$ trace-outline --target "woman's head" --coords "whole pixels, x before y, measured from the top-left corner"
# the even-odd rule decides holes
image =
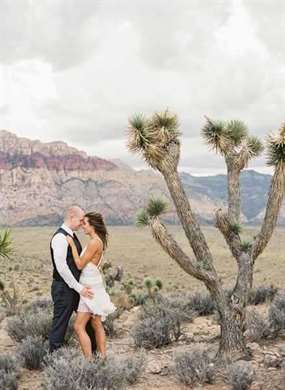
[[[83,229],[86,234],[91,234],[94,232],[99,236],[103,243],[104,249],[107,247],[108,234],[103,218],[101,214],[96,212],[90,212],[86,214],[85,215],[83,220],[82,227]]]

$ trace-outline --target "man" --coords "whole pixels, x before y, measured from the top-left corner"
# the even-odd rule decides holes
[[[54,305],[54,312],[52,326],[49,337],[50,349],[51,353],[62,346],[69,321],[73,312],[77,310],[79,299],[79,294],[90,299],[93,295],[91,288],[82,286],[79,282],[80,273],[75,264],[71,249],[66,240],[66,236],[72,236],[79,254],[82,250],[81,245],[75,233],[80,227],[83,221],[84,213],[80,207],[76,206],[72,206],[67,209],[63,225],[54,233],[50,245],[51,256],[53,267],[53,280],[51,289],[51,293]],[[90,320],[86,328],[88,334],[91,339],[92,345],[92,351],[96,352],[96,344],[95,335]]]

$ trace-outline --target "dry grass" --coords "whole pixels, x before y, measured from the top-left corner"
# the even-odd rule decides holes
[[[136,279],[141,281],[145,276],[156,276],[161,278],[164,284],[164,290],[185,289],[191,291],[201,289],[202,285],[197,281],[183,272],[177,264],[164,253],[152,237],[150,232],[147,228],[143,229],[132,227],[109,227],[110,243],[105,257],[110,260],[116,265],[123,265],[125,273],[129,273]],[[1,260],[0,280],[3,279],[8,289],[13,277],[19,290],[21,299],[26,300],[34,299],[38,296],[48,295],[50,290],[51,274],[51,262],[49,254],[49,240],[55,228],[49,227],[29,227],[27,228],[12,228],[12,235],[16,254],[14,260]],[[284,286],[285,263],[284,259],[285,247],[285,229],[277,229],[268,247],[257,261],[255,269],[255,285],[266,285],[273,284],[278,287]],[[216,266],[224,282],[225,287],[229,287],[233,282],[235,276],[236,266],[223,239],[217,230],[212,227],[204,227],[203,230],[207,238],[215,259]],[[186,251],[191,252],[181,228],[177,226],[170,226],[170,230]],[[255,229],[247,228],[243,235],[243,239],[247,240],[256,233]],[[87,240],[81,232],[79,235],[83,243]]]

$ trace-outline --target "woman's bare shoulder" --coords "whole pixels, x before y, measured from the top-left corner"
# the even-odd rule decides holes
[[[88,245],[91,248],[95,250],[96,249],[101,249],[103,248],[103,244],[102,240],[98,237],[92,237],[89,242]]]

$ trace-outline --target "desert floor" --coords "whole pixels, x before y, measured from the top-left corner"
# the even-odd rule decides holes
[[[164,284],[163,291],[167,292],[175,290],[188,291],[197,291],[203,288],[200,283],[183,272],[176,263],[165,254],[154,240],[147,228],[143,229],[132,227],[109,227],[110,241],[105,258],[115,265],[122,265],[126,275],[131,277],[139,284],[145,276],[160,277]],[[28,228],[13,228],[11,232],[14,243],[14,254],[12,260],[0,259],[0,278],[9,290],[14,280],[19,296],[20,302],[25,303],[43,297],[49,297],[51,277],[51,263],[49,255],[49,240],[55,228],[51,227],[30,227]],[[147,352],[147,368],[144,375],[137,384],[130,387],[138,390],[149,389],[185,389],[177,381],[170,370],[173,354],[181,348],[188,348],[197,343],[208,343],[220,332],[213,316],[195,318],[193,323],[185,324],[183,337],[178,342],[167,347]],[[283,288],[285,280],[285,230],[277,229],[268,247],[256,262],[254,281],[255,286],[272,284],[277,287]],[[265,368],[262,363],[265,353],[276,353],[285,346],[285,339],[281,336],[272,342],[253,343],[253,364],[258,372],[258,377],[251,389],[282,389],[279,384],[281,374],[279,370]],[[233,284],[236,269],[236,265],[220,233],[214,227],[204,227],[203,230],[207,238],[215,260],[215,264],[226,288]],[[124,313],[117,323],[118,331],[118,337],[108,340],[108,350],[116,353],[127,354],[135,351],[130,331],[136,319],[138,308],[134,308]],[[24,370],[20,383],[20,389],[41,389],[41,373]],[[3,317],[0,323],[0,353],[16,351],[17,346],[9,337],[6,330],[7,318]],[[191,252],[181,228],[172,226],[170,230],[186,251]],[[231,388],[220,379],[216,384],[204,386],[202,388],[215,390]],[[258,232],[255,228],[247,228],[242,235],[245,242]],[[264,315],[268,309],[267,305],[260,305],[257,310]],[[78,234],[84,244],[86,238],[82,233]],[[211,348],[217,348],[216,342],[210,342]]]

